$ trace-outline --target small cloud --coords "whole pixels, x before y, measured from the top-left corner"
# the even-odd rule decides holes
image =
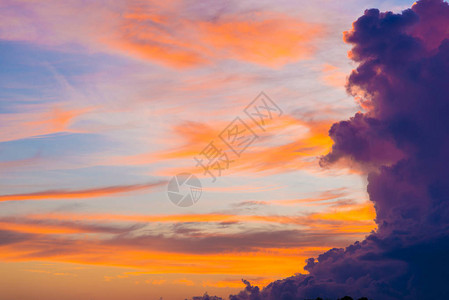
[[[329,64],[325,64],[322,69],[323,73],[323,77],[322,77],[325,83],[330,86],[344,88],[347,80],[347,74],[344,72],[340,71],[338,67]]]
[[[178,279],[173,281],[173,284],[189,286],[193,286],[196,284],[193,281],[188,279],[182,278],[183,279]]]
[[[156,279],[154,280],[145,280],[145,283],[155,285],[161,285],[167,282],[165,281],[167,280],[160,279]]]

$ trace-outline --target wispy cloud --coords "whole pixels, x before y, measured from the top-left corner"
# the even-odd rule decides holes
[[[66,199],[82,199],[100,197],[124,193],[155,188],[166,184],[166,181],[161,181],[159,182],[142,184],[128,185],[113,186],[80,190],[50,190],[32,193],[20,194],[0,195],[0,201],[12,201],[35,200],[43,200]]]
[[[253,12],[242,13],[233,8],[220,13],[220,8],[217,3],[217,14],[212,18],[208,13],[199,11],[189,17],[188,8],[178,1],[177,5],[163,4],[156,1],[150,1],[143,4],[139,1],[132,1],[125,4],[116,1],[105,7],[98,3],[80,4],[75,1],[67,1],[63,5],[54,0],[42,5],[32,1],[25,4],[25,2],[11,3],[7,2],[3,4],[5,11],[3,15],[5,21],[0,28],[0,38],[11,40],[23,40],[50,45],[60,46],[75,41],[83,46],[106,52],[118,52],[175,67],[188,67],[214,63],[218,60],[233,59],[273,67],[311,57],[315,49],[312,41],[324,35],[323,25],[306,22],[285,14],[261,10]],[[72,28],[70,32],[60,29],[68,26]],[[97,18],[102,19],[101,26],[97,26]],[[83,15],[82,21],[76,17]],[[41,40],[42,35],[47,36]]]

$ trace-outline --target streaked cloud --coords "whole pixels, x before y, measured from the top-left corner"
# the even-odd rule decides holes
[[[0,201],[12,201],[35,200],[69,199],[82,199],[100,197],[117,194],[125,193],[142,190],[145,190],[158,187],[166,184],[165,180],[160,182],[143,184],[115,186],[96,188],[81,190],[50,190],[39,192],[22,194],[0,195]]]

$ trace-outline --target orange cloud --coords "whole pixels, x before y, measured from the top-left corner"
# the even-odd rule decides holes
[[[337,201],[339,198],[348,196],[348,193],[343,189],[338,189],[336,190],[330,190],[322,192],[317,197],[313,197],[297,199],[275,200],[270,201],[270,202],[282,205],[309,204],[329,204],[329,200],[332,200]]]
[[[0,142],[22,139],[35,136],[52,134],[60,132],[78,132],[70,128],[70,126],[75,119],[93,110],[93,108],[89,107],[78,109],[72,109],[59,106],[52,106],[48,107],[44,105],[43,107],[30,105],[23,108],[27,111],[27,112],[4,115],[0,121],[0,128],[4,126],[8,126],[8,128],[14,128],[14,130],[6,130],[0,131]]]
[[[295,19],[287,15],[263,12],[258,12],[244,18],[237,16],[226,16],[214,22],[201,22],[199,25],[203,33],[202,40],[208,45],[212,46],[222,59],[227,59],[232,58],[268,66],[272,67],[276,67],[310,57],[314,49],[312,41],[323,34],[323,28],[321,25],[311,24]]]
[[[301,169],[320,171],[318,167],[318,158],[328,152],[333,144],[327,132],[333,121],[304,121],[288,116],[282,116],[270,122],[266,133],[262,133],[254,123],[247,122],[248,126],[260,136],[243,154],[240,158],[236,157],[218,137],[220,133],[229,123],[219,122],[212,125],[190,122],[179,125],[174,128],[175,133],[184,139],[184,145],[178,147],[174,150],[167,150],[162,153],[144,154],[128,158],[121,158],[122,161],[133,161],[137,163],[145,163],[163,159],[167,160],[188,158],[192,160],[192,165],[195,165],[194,157],[198,157],[200,152],[212,141],[220,149],[228,153],[229,160],[232,160],[228,169],[222,171],[223,175],[241,171],[249,171],[253,174],[260,172],[286,172]],[[202,167],[198,166],[187,169],[162,169],[159,175],[171,176],[183,172],[188,172],[200,175],[204,173]],[[280,139],[284,131],[292,132],[286,138]]]
[[[344,88],[346,83],[347,74],[346,73],[339,70],[338,67],[329,64],[325,64],[323,67],[323,78],[326,84],[336,87]]]
[[[372,203],[368,201],[360,204],[344,204],[334,207],[327,208],[322,212],[302,216],[292,215],[257,215],[223,214],[219,213],[197,214],[157,215],[129,215],[107,214],[76,214],[58,213],[31,215],[26,216],[27,224],[44,220],[51,220],[64,222],[58,226],[63,226],[69,229],[74,227],[75,231],[81,228],[77,222],[81,221],[110,222],[135,222],[148,224],[155,223],[239,223],[269,223],[298,225],[302,229],[307,229],[308,232],[320,232],[328,234],[339,234],[344,235],[347,233],[362,234],[367,234],[376,228],[374,221],[375,215],[375,211]],[[322,201],[327,198],[330,199],[336,195],[324,195],[320,198],[314,199],[303,199],[306,201]],[[55,226],[59,223],[49,223]],[[99,227],[98,232],[102,232],[101,227]],[[19,221],[8,221],[15,223]]]
[[[186,11],[185,4],[180,1],[129,1],[125,2],[113,1],[107,5],[96,3],[81,3],[69,0],[62,3],[52,0],[44,2],[38,1],[18,1],[17,5],[5,7],[4,13],[0,13],[3,21],[0,25],[0,38],[8,40],[23,40],[55,47],[76,43],[83,45],[87,49],[124,54],[178,68],[192,67],[216,62],[220,60],[233,59],[271,67],[278,67],[310,57],[315,52],[314,41],[325,33],[323,25],[305,22],[287,14],[263,11],[249,13],[227,12],[214,17],[202,16],[200,11],[194,15]],[[25,9],[30,14],[22,14]],[[83,16],[81,19],[73,16]]]
[[[111,46],[135,56],[180,68],[202,65],[219,60],[232,59],[273,67],[278,67],[293,62],[310,57],[314,50],[313,41],[324,34],[323,25],[307,23],[284,14],[268,12],[260,12],[247,15],[225,15],[213,20],[195,20],[186,18],[176,11],[167,11],[157,14],[151,8],[134,6],[129,13],[125,14],[120,28],[116,38],[107,39],[103,40]]]
[[[54,106],[47,112],[42,113],[38,120],[28,122],[25,124],[34,128],[41,128],[50,132],[61,132],[66,130],[75,118],[92,110],[92,108],[79,109],[71,110],[63,109],[57,106]]]
[[[144,270],[148,274],[222,274],[237,275],[246,274],[250,276],[262,276],[273,279],[294,274],[305,259],[311,254],[317,254],[326,249],[322,247],[304,247],[291,253],[286,253],[279,249],[274,248],[257,250],[252,252],[231,252],[216,254],[203,254],[199,255],[182,253],[161,252],[119,247],[110,247],[99,245],[97,241],[85,239],[62,247],[63,239],[44,239],[39,242],[23,242],[19,245],[15,244],[3,246],[0,255],[0,259],[6,261],[16,261],[16,262],[33,260],[75,263],[102,266],[116,266],[138,268]],[[173,283],[185,285],[191,285],[193,283],[181,280]],[[53,244],[52,249],[42,247],[48,243]],[[104,280],[109,281],[112,277],[106,276]],[[302,251],[307,254],[301,256]],[[154,284],[162,284],[162,281]]]
[[[113,186],[101,188],[97,188],[81,190],[51,190],[39,192],[22,194],[0,195],[0,201],[10,201],[33,200],[40,200],[63,199],[81,199],[99,197],[135,191],[153,188],[166,184],[165,180],[164,182],[160,182],[144,184]]]
[[[167,282],[166,281],[166,280],[161,279],[157,279],[155,280],[146,280],[145,283],[155,285],[161,285]]]
[[[204,50],[200,46],[196,46],[195,42],[186,40],[186,36],[183,36],[182,32],[174,31],[170,29],[171,23],[167,23],[155,22],[148,18],[143,18],[142,15],[129,14],[126,15],[119,33],[119,38],[109,41],[110,45],[130,54],[144,59],[158,61],[176,67],[188,67],[206,63],[206,59],[203,55]],[[179,29],[184,31],[185,26],[189,26],[187,22],[181,20],[177,22],[186,22]],[[165,18],[162,16],[152,16],[153,19],[157,18],[161,20]]]
[[[306,258],[316,255],[331,247],[346,245],[348,240],[360,239],[376,227],[373,221],[375,212],[370,201],[362,204],[348,205],[305,216],[208,214],[164,215],[129,215],[58,213],[42,214],[0,219],[3,241],[0,259],[7,261],[23,261],[36,260],[54,262],[63,262],[110,266],[118,266],[138,268],[149,274],[185,273],[200,274],[223,274],[261,276],[260,283],[285,276],[292,275]],[[249,231],[238,233],[232,231],[200,234],[194,231],[193,236],[186,232],[179,236],[147,235],[140,225],[151,226],[157,223],[184,224],[206,223],[211,226],[213,222],[220,224],[224,222],[272,224],[283,224],[291,226],[298,226],[298,230],[283,230],[270,232],[269,226],[267,231],[259,233]],[[238,286],[238,281],[203,281],[203,286]],[[131,226],[119,226],[119,222],[135,223]],[[191,282],[180,281],[175,284],[191,285]],[[148,283],[158,285],[165,282],[153,281]]]
[[[195,285],[194,281],[184,278],[182,278],[180,279],[174,280],[173,283],[178,285],[182,285],[191,286]]]

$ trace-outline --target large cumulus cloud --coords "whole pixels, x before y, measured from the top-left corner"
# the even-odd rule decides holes
[[[354,297],[366,296],[375,299],[449,299],[449,166],[449,5],[441,0],[422,0],[400,14],[382,13],[375,9],[367,10],[353,25],[353,29],[344,34],[345,41],[354,45],[349,57],[359,64],[350,76],[347,86],[348,92],[354,95],[365,109],[364,113],[357,114],[349,120],[334,124],[329,132],[334,144],[331,152],[321,160],[321,165],[331,165],[337,161],[350,162],[368,172],[368,193],[376,208],[378,230],[362,241],[343,249],[334,249],[307,261],[307,275],[300,274],[271,284],[262,290],[249,287],[239,295],[231,296],[233,300],[247,299],[280,300],[324,297],[335,298],[348,294]]]

